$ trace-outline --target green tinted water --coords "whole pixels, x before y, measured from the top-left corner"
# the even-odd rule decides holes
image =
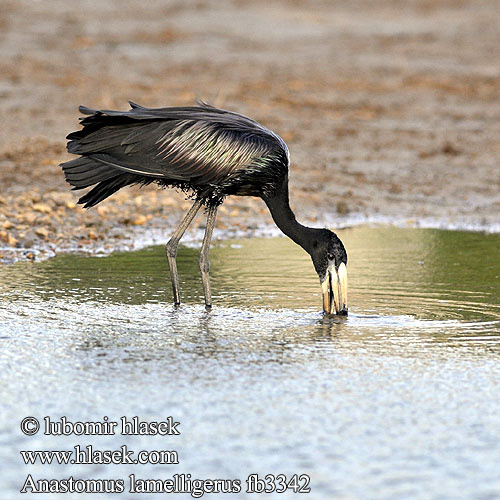
[[[435,230],[357,228],[339,232],[349,251],[350,310],[355,314],[399,315],[406,314],[421,319],[454,319],[475,321],[500,318],[500,237],[495,234],[466,233]],[[0,275],[2,293],[9,295],[10,299],[32,297],[83,302],[91,301],[134,304],[165,303],[168,307],[172,297],[168,271],[162,247],[152,247],[140,251],[115,254],[106,258],[90,258],[67,254],[37,265],[20,264],[3,268]],[[216,243],[211,252],[211,278],[215,306],[277,309],[302,309],[312,312],[321,309],[320,289],[310,259],[301,249],[285,238],[254,239]],[[198,248],[181,248],[178,258],[183,302],[190,305],[202,303],[203,297],[197,262]]]
[[[310,474],[313,498],[495,498],[500,495],[500,416],[500,235],[392,228],[339,230],[349,254],[350,313],[347,319],[322,318],[319,284],[308,255],[285,238],[217,242],[211,251],[214,310],[205,312],[195,248],[182,248],[178,257],[183,305],[177,309],[172,306],[168,270],[162,247],[98,258],[66,255],[36,265],[20,263],[0,269],[1,310],[0,432],[6,489],[4,498],[15,498],[28,472],[39,477],[126,477],[131,471],[143,477],[166,478],[183,471],[199,478],[246,478],[250,474]],[[148,421],[171,415],[182,422],[183,435],[160,443],[157,437],[48,438],[41,435],[26,437],[19,432],[18,421],[24,416],[64,415],[79,421],[137,415]],[[26,466],[20,461],[18,449],[70,449],[79,442],[109,448],[125,444],[138,449],[178,449],[180,465],[92,466]],[[291,492],[275,498],[296,498]],[[222,498],[247,498],[245,493]],[[141,498],[130,494],[119,498]]]

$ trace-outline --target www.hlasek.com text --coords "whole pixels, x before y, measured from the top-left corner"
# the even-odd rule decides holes
[[[24,450],[20,451],[21,456],[25,464],[69,464],[159,464],[163,465],[170,464],[179,464],[178,452],[174,450],[141,450],[137,452],[128,449],[127,445],[122,445],[119,449],[113,450],[105,450],[95,449],[91,444],[84,447],[77,445],[71,450]]]

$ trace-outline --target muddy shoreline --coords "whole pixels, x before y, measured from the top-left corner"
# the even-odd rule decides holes
[[[84,1],[76,11],[68,1],[38,2],[22,0],[5,2],[0,15],[0,121],[0,261],[39,260],[61,252],[106,253],[166,241],[189,204],[184,195],[151,187],[125,189],[88,212],[75,205],[79,194],[70,191],[57,164],[71,158],[65,151],[65,135],[78,128],[78,104],[101,108],[126,109],[129,98],[146,106],[185,105],[200,97],[216,105],[252,116],[285,138],[291,153],[291,200],[298,219],[307,224],[334,228],[363,223],[376,223],[500,232],[500,62],[497,53],[500,25],[496,1],[407,1],[329,3],[223,1],[212,4],[194,1],[157,3]],[[230,197],[220,210],[215,238],[277,234],[263,201]],[[205,221],[199,215],[187,238],[199,239]]]

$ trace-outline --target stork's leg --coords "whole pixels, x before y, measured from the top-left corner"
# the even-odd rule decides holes
[[[206,229],[199,257],[199,263],[204,291],[205,303],[207,310],[212,307],[209,273],[210,264],[208,254],[217,212],[217,206],[213,207],[209,207],[208,211]]]
[[[172,285],[175,305],[180,305],[179,280],[176,262],[177,251],[180,240],[188,227],[196,215],[203,202],[196,200],[171,238],[167,243],[165,248],[169,266]]]

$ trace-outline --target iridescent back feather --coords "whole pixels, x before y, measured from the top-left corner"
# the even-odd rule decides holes
[[[132,109],[128,111],[94,110],[80,106],[81,113],[89,115],[81,119],[83,129],[69,135],[68,151],[82,157],[62,164],[66,179],[77,189],[100,183],[79,201],[91,206],[102,200],[107,185],[120,188],[124,184],[156,182],[166,186],[177,186],[183,189],[193,189],[198,198],[202,198],[209,203],[220,203],[227,194],[269,195],[288,172],[288,149],[281,138],[255,121],[242,115],[212,107],[203,103],[199,106],[150,109],[131,103]],[[97,198],[93,197],[92,190],[99,194]]]

